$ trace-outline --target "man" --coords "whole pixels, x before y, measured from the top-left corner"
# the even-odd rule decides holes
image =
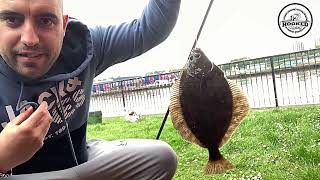
[[[63,14],[63,0],[0,0],[0,9],[0,103],[0,168],[1,176],[13,172],[9,179],[141,179],[172,179],[176,168],[176,155],[169,145],[162,141],[150,140],[130,140],[109,142],[97,140],[86,143],[86,130],[91,88],[94,77],[98,75],[113,64],[119,63],[142,54],[165,40],[175,25],[181,0],[150,0],[139,19],[116,26],[88,28],[82,23]]]

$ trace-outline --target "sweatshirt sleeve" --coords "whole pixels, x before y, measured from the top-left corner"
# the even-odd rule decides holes
[[[96,68],[96,75],[100,74],[107,68],[111,66],[142,54],[159,44],[166,39],[173,29],[176,23],[179,11],[181,0],[150,0],[143,12],[139,19],[135,19],[131,22],[125,23],[116,26],[102,27],[100,26],[90,29],[94,51],[94,61]]]

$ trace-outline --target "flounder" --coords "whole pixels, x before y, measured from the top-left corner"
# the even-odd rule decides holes
[[[222,70],[221,70],[207,58],[201,49],[196,48],[191,51],[188,61],[182,71],[181,77],[175,83],[172,88],[169,107],[173,124],[183,138],[200,146],[209,150],[209,159],[205,169],[205,174],[211,174],[222,173],[227,170],[233,168],[233,165],[221,155],[219,148],[223,146],[231,136],[236,128],[249,112],[249,105],[246,97],[238,86],[233,82],[225,78]]]

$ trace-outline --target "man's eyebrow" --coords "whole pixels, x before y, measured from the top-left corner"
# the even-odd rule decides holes
[[[40,13],[35,16],[40,17],[44,17],[53,19],[58,20],[59,19],[58,16],[53,13],[47,12],[43,12],[45,13]]]
[[[0,18],[8,17],[10,16],[21,17],[25,16],[22,14],[14,11],[6,10],[2,10],[4,11],[0,11]],[[50,18],[57,20],[59,19],[54,13],[46,12],[42,13],[40,13],[35,16],[39,17],[43,17]]]
[[[12,16],[18,17],[22,17],[24,16],[20,13],[14,12],[15,11],[6,10],[2,10],[4,11],[0,11],[0,18],[2,18]]]

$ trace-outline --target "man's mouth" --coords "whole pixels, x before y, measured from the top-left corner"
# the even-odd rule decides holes
[[[20,61],[29,61],[29,62],[38,60],[40,58],[43,56],[43,53],[35,52],[21,52],[17,54],[17,60]]]

